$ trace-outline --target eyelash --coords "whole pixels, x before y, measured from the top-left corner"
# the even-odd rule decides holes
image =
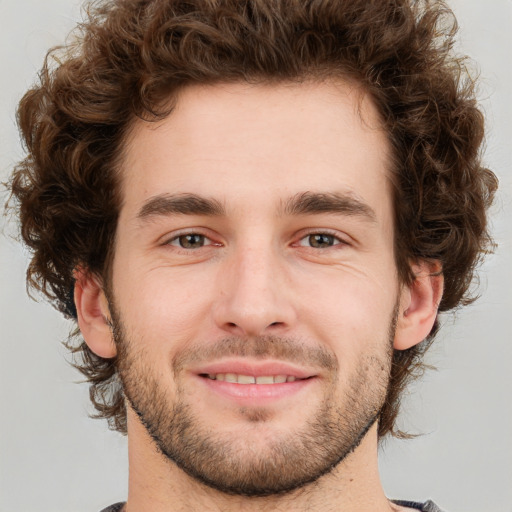
[[[334,247],[338,245],[348,245],[347,241],[342,239],[338,235],[328,231],[317,231],[315,232],[311,232],[300,238],[298,242],[295,245],[312,249],[329,249]],[[303,245],[301,242],[307,239],[311,242],[311,237],[323,237],[328,239],[332,243],[326,247],[314,247],[311,245]]]
[[[329,249],[338,245],[349,245],[349,243],[330,231],[317,231],[308,233],[303,236],[296,242],[291,245],[295,246],[304,247],[311,249]],[[220,243],[216,243],[209,237],[202,233],[193,231],[193,232],[180,233],[169,240],[163,245],[168,245],[187,251],[191,251],[210,246],[220,246]],[[311,245],[306,245],[302,243],[304,240],[309,239],[310,243],[312,237],[326,237],[329,243],[326,247],[315,247]],[[181,242],[188,237],[201,237],[203,242],[199,247],[184,247]],[[204,243],[205,241],[209,241],[211,243]]]
[[[198,249],[198,248],[184,247],[180,242],[184,239],[188,237],[201,237],[203,240],[203,242],[207,240],[211,243],[203,244],[199,248],[201,248],[207,246],[215,245],[219,246],[222,245],[214,242],[207,236],[202,233],[198,232],[188,232],[186,233],[180,233],[169,240],[163,245],[169,245],[186,251],[191,250]]]

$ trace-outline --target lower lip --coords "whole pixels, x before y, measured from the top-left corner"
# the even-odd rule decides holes
[[[214,380],[209,378],[199,377],[210,390],[220,395],[245,405],[263,405],[273,401],[292,396],[312,385],[316,379],[312,378],[297,380],[293,382],[270,384],[240,384],[223,381]]]

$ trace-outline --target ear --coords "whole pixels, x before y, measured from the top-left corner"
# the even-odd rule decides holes
[[[398,350],[405,350],[423,341],[429,335],[437,317],[438,309],[443,293],[443,277],[441,271],[441,263],[437,261],[422,261],[411,266],[415,276],[411,284],[403,287],[400,298],[399,313],[393,347]]]
[[[116,356],[117,352],[113,337],[111,325],[111,317],[109,309],[108,302],[101,283],[98,277],[91,273],[78,268],[74,273],[75,281],[74,298],[76,307],[79,327],[85,341],[89,348],[97,355],[104,358],[111,358]]]

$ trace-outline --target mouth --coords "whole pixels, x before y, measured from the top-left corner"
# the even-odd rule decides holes
[[[305,380],[313,377],[299,378],[293,375],[280,374],[276,375],[257,375],[259,376],[230,373],[211,373],[207,374],[199,374],[200,377],[207,378],[211,380],[221,381],[245,385],[255,384],[258,385],[270,385],[288,383],[294,382],[300,380]]]
[[[300,396],[304,389],[309,389],[318,379],[319,375],[312,369],[308,369],[284,362],[274,361],[251,361],[237,359],[239,360],[229,360],[210,364],[193,372],[207,390],[215,395],[244,406],[268,405],[272,402],[288,398]]]

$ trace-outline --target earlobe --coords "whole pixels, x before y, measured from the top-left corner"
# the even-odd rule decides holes
[[[116,356],[117,352],[112,333],[110,312],[107,299],[103,290],[103,287],[98,277],[89,272],[85,271],[81,269],[77,269],[74,274],[75,282],[74,298],[76,307],[79,327],[83,337],[89,348],[97,355],[104,358],[111,358]]]
[[[430,333],[437,317],[438,309],[443,293],[443,279],[440,262],[422,261],[412,266],[415,277],[414,281],[409,285],[404,287],[401,294],[394,344],[394,348],[398,350],[405,350],[423,341]]]

